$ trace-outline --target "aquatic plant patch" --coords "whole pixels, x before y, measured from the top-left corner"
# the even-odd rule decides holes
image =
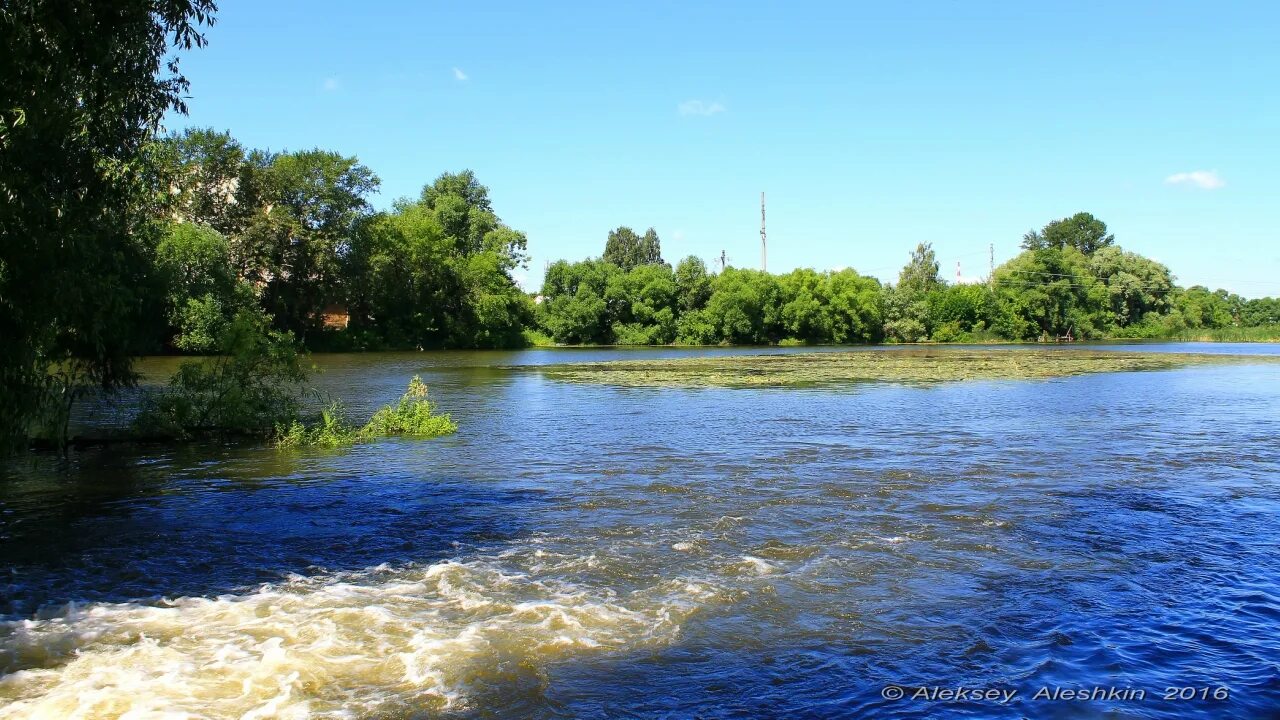
[[[815,386],[852,383],[890,383],[923,384],[969,380],[1022,379],[1042,379],[1093,373],[1168,370],[1190,366],[1279,362],[1280,358],[1257,356],[1115,351],[1080,349],[991,349],[910,348],[906,349],[724,356],[583,363],[545,366],[539,370],[549,378],[566,382],[606,384],[633,387],[782,387]]]

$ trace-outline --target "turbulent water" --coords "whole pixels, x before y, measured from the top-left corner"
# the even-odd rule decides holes
[[[212,446],[83,452],[67,460],[29,459],[0,468],[0,718],[788,717],[1275,717],[1280,702],[1280,365],[1217,366],[1036,381],[982,381],[919,387],[864,385],[835,389],[632,389],[558,383],[537,371],[544,363],[676,354],[663,352],[551,351],[322,357],[323,383],[358,415],[394,398],[416,372],[461,426],[457,436],[424,442],[390,440],[334,453]],[[1213,350],[1276,353],[1273,345]],[[1093,693],[1084,701],[1063,697],[1063,690]]]

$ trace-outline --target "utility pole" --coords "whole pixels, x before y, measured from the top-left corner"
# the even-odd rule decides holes
[[[722,275],[727,265],[726,254],[723,248],[720,256],[721,270]]]
[[[961,264],[958,259],[956,262],[956,284],[958,285],[962,284]]]
[[[761,228],[760,232],[761,242],[761,268],[763,272],[767,272],[767,246],[766,223],[765,200],[765,194],[763,190],[761,193]]]
[[[993,243],[989,243],[989,265],[988,284],[990,288],[994,286],[994,249]]]

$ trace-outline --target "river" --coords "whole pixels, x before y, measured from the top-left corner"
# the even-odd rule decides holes
[[[1262,718],[1280,711],[1280,365],[1232,365],[1029,381],[960,382],[926,387],[858,385],[832,389],[631,389],[559,383],[537,372],[543,363],[735,351],[659,349],[319,355],[320,383],[359,416],[398,396],[412,374],[422,374],[436,403],[461,426],[457,435],[429,441],[387,440],[336,452],[209,445],[88,451],[10,461],[0,475],[0,718],[400,718],[404,717],[665,718],[825,717]],[[1146,349],[1276,354],[1277,346],[1157,345]],[[173,360],[145,361],[148,376],[161,377]],[[1130,690],[1124,697],[1097,697],[1094,688]],[[1064,698],[1061,689],[1095,694],[1085,701]],[[985,689],[1017,695],[974,699]]]

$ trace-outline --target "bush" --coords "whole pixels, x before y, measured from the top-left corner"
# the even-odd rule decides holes
[[[145,397],[142,410],[134,422],[135,430],[146,436],[184,439],[201,436],[269,435],[277,425],[289,423],[297,417],[303,384],[308,375],[292,335],[269,329],[266,317],[243,309],[219,332],[218,345],[222,355],[183,362],[165,392]]]
[[[406,392],[395,406],[388,405],[377,411],[360,432],[363,438],[371,438],[401,435],[426,438],[451,434],[457,430],[457,426],[448,415],[434,415],[434,406],[427,400],[428,389],[418,376],[413,376]]]
[[[427,387],[416,375],[411,381],[406,392],[395,406],[388,405],[378,410],[363,427],[357,428],[348,423],[341,404],[332,404],[322,411],[316,423],[310,426],[297,419],[276,426],[275,443],[280,448],[310,447],[335,448],[388,436],[409,436],[419,438],[428,438],[451,434],[457,430],[457,426],[448,415],[435,415],[433,406],[427,399]]]
[[[309,427],[300,420],[294,419],[287,425],[277,425],[275,443],[278,447],[315,447],[334,448],[347,446],[356,443],[359,433],[346,422],[344,410],[340,404],[334,403],[322,411],[318,423]]]
[[[551,347],[556,345],[555,339],[537,329],[527,328],[523,332],[524,340],[526,347]]]

